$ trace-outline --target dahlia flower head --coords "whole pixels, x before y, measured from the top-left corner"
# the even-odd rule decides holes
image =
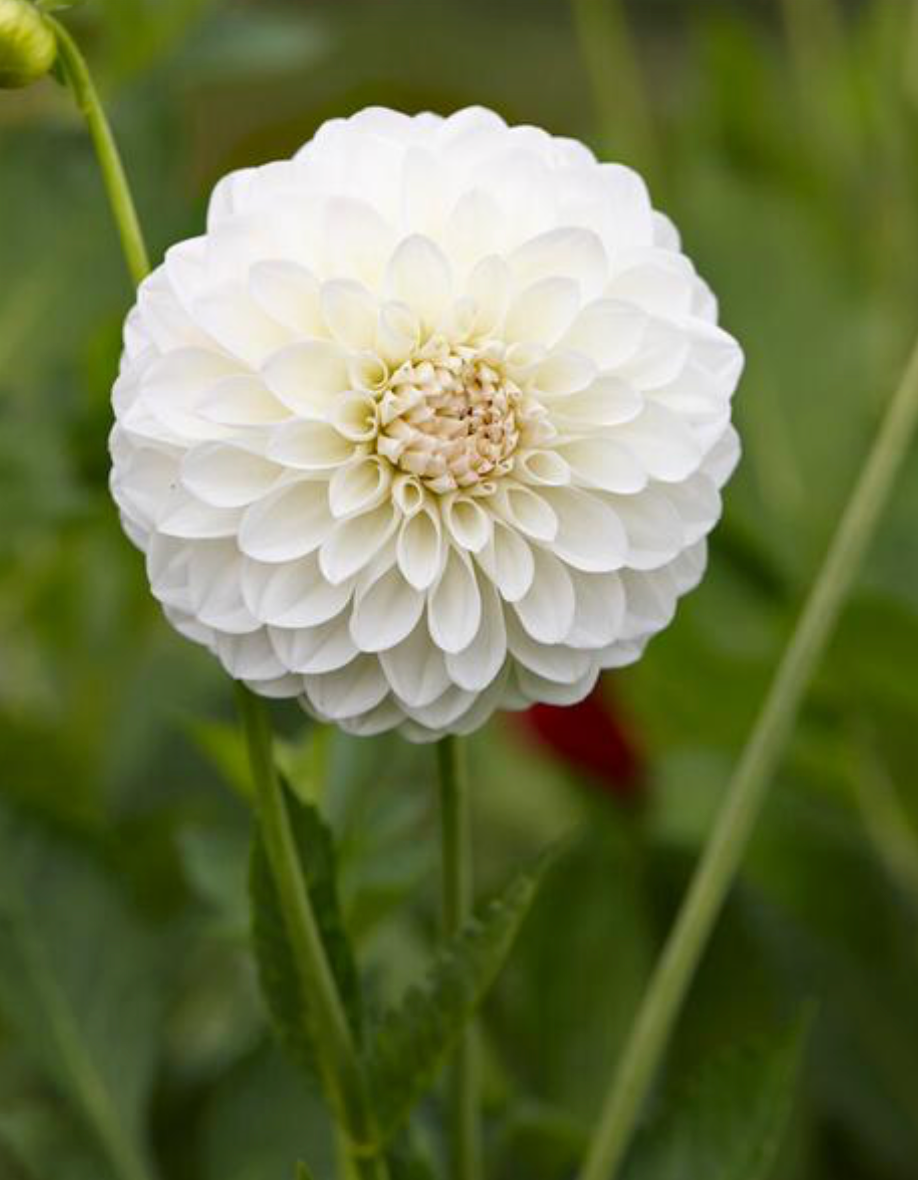
[[[721,513],[720,492],[740,454],[729,413],[743,358],[735,339],[717,326],[717,302],[682,250],[672,222],[653,209],[641,177],[625,166],[599,162],[584,145],[473,107],[444,118],[375,108],[326,123],[292,159],[235,172],[215,186],[204,235],[174,246],[146,281],[126,322],[122,365],[114,391],[111,485],[127,534],[144,553],[153,592],[176,630],[211,649],[231,675],[266,697],[298,697],[308,712],[360,735],[396,728],[413,740],[476,729],[496,709],[577,702],[588,694],[601,670],[630,663],[672,618],[678,597],[698,583],[706,561],[706,537]]]

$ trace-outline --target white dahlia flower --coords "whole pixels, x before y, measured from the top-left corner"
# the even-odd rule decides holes
[[[743,361],[735,340],[716,325],[716,302],[683,253],[673,224],[652,208],[642,179],[624,166],[599,163],[582,144],[472,108],[445,118],[370,109],[324,125],[293,159],[230,174],[214,190],[205,235],[173,247],[141,290],[126,325],[123,363],[114,393],[112,489],[130,538],[145,552],[152,589],[176,629],[213,650],[229,673],[268,697],[298,696],[309,712],[363,735],[396,727],[416,741],[475,729],[497,708],[579,701],[602,669],[630,663],[673,615],[677,598],[698,582],[705,563],[705,538],[721,512],[719,492],[739,457],[729,406]]]

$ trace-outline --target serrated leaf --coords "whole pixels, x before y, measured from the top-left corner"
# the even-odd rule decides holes
[[[517,874],[499,894],[481,907],[451,942],[441,949],[424,983],[411,987],[398,1007],[384,1014],[367,1056],[367,1076],[375,1109],[384,1139],[392,1135],[406,1119],[416,1100],[433,1082],[441,1065],[503,966],[533,900],[550,858],[542,855],[533,866]]]
[[[702,1177],[706,1180],[766,1180],[779,1152],[792,1109],[795,1086],[805,1043],[809,1019],[800,1019],[782,1034],[717,1054],[664,1109],[660,1117],[640,1134],[624,1174],[624,1180],[683,1180],[687,1177]]]
[[[282,1041],[300,1064],[314,1073],[316,1057],[313,1019],[291,950],[282,909],[260,833],[255,832],[250,875],[253,942],[262,990],[271,1016]],[[342,921],[336,886],[336,859],[332,834],[315,807],[298,799],[284,788],[301,869],[330,966],[358,1044],[363,1030],[359,979],[351,947]]]
[[[83,849],[17,814],[2,808],[0,812],[0,1009],[23,1050],[84,1122],[116,1170],[141,1175],[145,1166],[144,1125],[160,1020],[156,965],[150,942],[121,900],[115,885]]]

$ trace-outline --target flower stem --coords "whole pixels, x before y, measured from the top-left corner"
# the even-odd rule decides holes
[[[73,38],[61,23],[48,15],[47,20],[55,34],[58,46],[58,58],[64,77],[85,120],[93,142],[114,219],[117,226],[129,272],[135,284],[139,284],[150,271],[149,258],[132,195],[117,146],[84,57]]]
[[[767,787],[791,732],[807,687],[822,656],[911,441],[918,418],[918,346],[916,342],[900,386],[893,397],[781,661],[727,789],[725,799],[640,1008],[601,1113],[579,1180],[612,1180],[621,1163],[637,1119],[710,934],[722,908],[764,800]]]
[[[473,893],[471,834],[464,752],[457,738],[449,736],[440,740],[437,747],[440,787],[440,814],[442,861],[442,913],[444,936],[449,938],[456,934],[471,914]],[[449,1123],[451,1158],[451,1180],[479,1180],[481,1169],[479,1078],[478,1046],[475,1031],[472,1027],[465,1034],[457,1047],[449,1081]]]
[[[270,721],[263,701],[237,682],[238,703],[246,739],[265,849],[278,892],[292,951],[306,1000],[316,1013],[315,1025],[322,1073],[337,1110],[346,1144],[353,1176],[359,1180],[387,1180],[387,1167],[374,1148],[376,1138],[374,1120],[367,1096],[365,1080],[347,1017],[324,947],[299,862],[286,804],[273,757]]]
[[[575,30],[585,65],[598,120],[602,149],[614,155],[633,155],[643,167],[654,171],[659,161],[653,120],[635,43],[621,0],[571,0]]]

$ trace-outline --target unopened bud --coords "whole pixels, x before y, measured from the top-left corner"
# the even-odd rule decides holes
[[[0,0],[0,88],[18,88],[28,86],[51,71],[56,55],[56,38],[50,25],[30,0]]]

